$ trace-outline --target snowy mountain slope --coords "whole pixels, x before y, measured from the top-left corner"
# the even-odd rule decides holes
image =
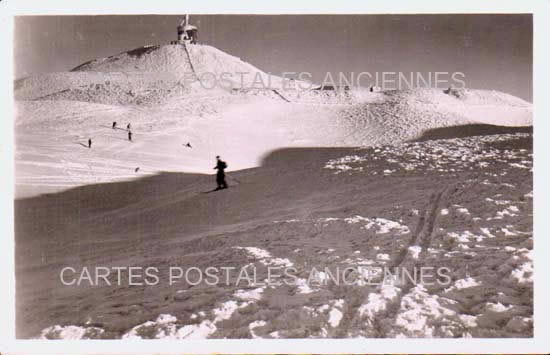
[[[185,48],[181,45],[166,45],[162,46],[156,45],[151,45],[142,47],[115,55],[104,58],[95,59],[91,61],[84,63],[72,69],[71,72],[168,72],[172,72],[176,74],[190,71],[191,69],[189,62],[181,59],[186,57]]]
[[[518,98],[500,92],[477,90],[460,90],[462,96],[458,98],[437,89],[416,89],[404,91],[388,91],[376,96],[376,101],[371,103],[351,105],[347,108],[343,108],[338,117],[342,125],[347,127],[349,134],[346,138],[358,145],[390,144],[418,138],[422,133],[434,128],[465,125],[476,123],[490,124],[501,126],[532,126],[532,108],[530,104]]]
[[[254,80],[258,80],[257,84],[271,84],[275,87],[280,88],[282,79],[276,76],[270,76],[254,66],[226,53],[208,45],[176,44],[177,45],[146,46],[105,58],[97,59],[80,65],[71,71],[76,72],[123,72],[172,73],[176,78],[189,80],[199,78],[204,81],[220,80],[225,73],[225,80],[230,80],[235,88],[243,86],[249,87],[253,84]],[[214,83],[209,83],[204,86],[211,87]]]
[[[70,72],[42,74],[15,82],[16,112],[17,162],[18,186],[26,189],[30,186],[48,189],[57,189],[92,182],[114,181],[162,171],[211,172],[212,158],[217,155],[226,156],[232,170],[257,166],[265,154],[282,147],[308,147],[368,146],[397,143],[418,138],[431,129],[479,123],[507,126],[532,126],[532,104],[510,95],[493,91],[458,89],[447,92],[437,89],[394,90],[373,93],[360,89],[344,91],[322,90],[265,90],[245,88],[258,75],[266,81],[267,74],[238,58],[207,45],[164,45],[149,46],[82,64]],[[224,73],[234,74],[236,91],[222,87],[210,88],[209,75],[220,76]],[[130,144],[124,131],[109,129],[114,120],[122,127],[131,122],[135,140]],[[79,151],[79,145],[90,138],[95,142],[93,151]],[[281,84],[280,78],[270,77],[273,86]],[[193,149],[182,150],[182,144],[192,143]],[[239,72],[249,73],[240,84]],[[54,155],[56,162],[45,168],[46,162],[51,162]],[[140,167],[138,174],[134,174],[135,167]]]
[[[224,79],[232,81],[234,88],[252,86],[256,75],[261,76],[262,82],[276,88],[280,88],[282,78],[270,76],[250,64],[210,46],[202,45],[165,45],[161,46],[147,46],[105,58],[93,60],[77,67],[70,72],[45,74],[19,80],[15,84],[16,100],[56,99],[108,103],[116,100],[107,96],[142,96],[143,100],[118,99],[119,104],[144,104],[161,100],[146,99],[147,96],[186,96],[191,91],[203,89],[210,90],[213,81],[218,80],[216,89],[227,89],[221,81],[223,74],[228,74]],[[286,90],[278,90],[281,96],[271,95],[272,98],[283,97],[294,103],[327,104],[337,104],[352,105],[356,104],[425,105],[425,109],[460,114],[470,121],[506,125],[530,125],[531,104],[511,95],[494,91],[461,89],[445,90],[431,89],[395,90],[378,93],[370,93],[366,90],[356,89],[348,91],[315,90],[310,84],[310,90],[295,90],[296,86],[291,86]],[[197,76],[201,78],[202,86],[197,84]],[[243,92],[254,91],[250,87]],[[218,95],[215,89],[213,95]]]
[[[167,98],[188,95],[190,90],[200,91],[206,89],[215,92],[243,87],[277,88],[282,86],[282,78],[268,75],[253,66],[215,48],[203,45],[165,45],[163,46],[147,46],[106,58],[98,59],[85,63],[75,68],[70,72],[42,74],[18,80],[15,84],[15,96],[17,100],[70,100],[112,104],[124,104],[149,105],[163,103]],[[300,82],[289,82],[286,86],[296,85]],[[311,84],[303,84],[306,88]]]
[[[135,103],[127,99],[117,100],[117,98],[138,95],[149,90],[161,90],[165,93],[175,90],[182,95],[183,82],[174,78],[172,74],[167,72],[161,73],[134,72],[130,73],[120,72],[105,73],[93,72],[62,72],[36,75],[19,81],[16,86],[15,95],[16,100],[70,99],[76,101],[85,101],[102,103],[106,100],[120,104],[128,104]],[[88,97],[83,97],[78,93],[86,93]],[[108,99],[109,95],[113,97]]]
[[[318,338],[379,337],[528,337],[533,335],[532,135],[515,133],[516,126],[532,126],[532,104],[501,92],[464,89],[423,89],[370,92],[366,90],[261,90],[247,88],[234,80],[237,90],[204,88],[209,81],[200,74],[246,71],[265,79],[267,74],[235,57],[204,45],[147,46],[83,64],[69,72],[40,75],[16,81],[16,194],[15,209],[17,300],[17,336],[24,338],[72,339],[91,338]],[[295,266],[297,271],[297,284],[276,286],[167,284],[166,268],[174,265],[184,267],[258,267],[258,280],[265,280],[268,266]],[[396,268],[450,267],[450,285],[415,285],[390,279],[388,284],[365,285],[361,268],[351,274],[357,284],[338,286],[307,283],[310,269],[361,267],[370,265]],[[60,287],[60,269],[68,265],[78,268],[89,265],[156,267],[161,270],[160,285],[153,287],[126,285]],[[229,165],[229,189],[214,192],[214,157],[219,154]],[[127,124],[131,124],[132,141],[128,140]]]
[[[532,136],[528,134],[508,134],[399,144],[358,149],[343,148],[285,149],[270,154],[260,167],[232,173],[229,190],[203,194],[213,188],[213,177],[200,174],[164,173],[132,181],[84,186],[58,193],[15,201],[17,301],[17,329],[19,338],[65,338],[307,338],[388,337],[530,337],[533,332]],[[260,283],[267,277],[267,267],[291,265],[297,269],[295,285],[248,285],[245,280],[236,286],[237,272],[230,274],[230,284],[192,286],[181,280],[169,286],[167,267],[256,267]],[[68,264],[78,269],[85,265],[158,267],[160,280],[157,286],[130,286],[124,277],[121,286],[95,286],[86,281],[79,287],[59,287],[59,270]],[[359,269],[370,266],[406,269],[448,267],[450,280],[446,285],[433,284],[430,277],[423,286],[391,279],[366,284]],[[337,274],[337,269],[353,268],[348,284],[335,285],[326,278],[326,268]],[[306,282],[314,268],[323,273],[320,281]]]

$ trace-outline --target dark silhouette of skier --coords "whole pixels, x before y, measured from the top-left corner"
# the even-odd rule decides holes
[[[189,141],[185,146],[189,148],[193,148],[192,147]]]
[[[220,156],[216,156],[217,162],[216,167],[215,165],[214,169],[217,169],[216,180],[218,186],[217,186],[216,190],[224,189],[228,187],[228,186],[225,180],[225,170],[227,166],[226,162],[222,161],[220,158]]]
[[[128,131],[130,131],[131,127],[131,125],[132,124],[128,123],[127,128]]]
[[[88,148],[91,148],[92,146],[92,141],[90,137],[88,140]]]
[[[115,129],[117,124],[117,123],[115,120],[112,124],[112,129]]]
[[[132,141],[132,132],[130,131],[128,131],[128,140],[131,141]]]

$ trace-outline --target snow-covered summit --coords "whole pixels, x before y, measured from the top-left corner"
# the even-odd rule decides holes
[[[355,111],[366,106],[370,114],[383,115],[385,119],[398,116],[407,120],[420,116],[431,116],[435,112],[448,116],[449,123],[455,124],[456,116],[465,123],[473,122],[513,126],[532,125],[532,104],[514,96],[497,91],[464,89],[432,89],[418,88],[406,90],[390,90],[372,93],[365,89],[353,89],[344,91],[320,90],[315,85],[289,80],[283,82],[283,78],[269,74],[238,58],[211,46],[198,44],[171,44],[167,45],[148,45],[104,58],[95,59],[82,64],[67,72],[42,74],[19,80],[15,84],[15,95],[17,100],[64,100],[108,104],[157,105],[171,98],[192,97],[199,95],[215,96],[237,91],[242,94],[251,96],[260,94],[281,102],[314,105],[338,105],[353,106]]]
[[[234,72],[241,71],[260,72],[259,69],[251,65],[212,46],[196,44],[170,44],[168,45],[150,45],[141,47],[104,58],[100,58],[81,64],[70,71],[76,72],[146,72],[171,72],[175,73],[192,70],[189,56],[193,64],[200,65],[202,70]]]
[[[237,57],[231,55],[211,46],[199,44],[170,44],[168,45],[148,45],[115,55],[90,61],[82,64],[71,70],[73,72],[132,73],[170,73],[171,77],[189,82],[193,80],[208,81],[203,86],[210,87],[216,84],[221,87],[232,88],[249,87],[264,88],[281,88],[282,78],[270,75]]]
[[[15,100],[65,100],[91,102],[105,104],[134,104],[143,105],[158,104],[170,98],[200,94],[217,95],[221,92],[231,92],[235,89],[262,89],[262,95],[268,95],[281,99],[274,91],[283,87],[313,87],[311,83],[303,83],[269,74],[238,58],[211,46],[195,44],[172,44],[168,45],[148,45],[115,55],[86,62],[67,72],[44,73],[15,81]]]

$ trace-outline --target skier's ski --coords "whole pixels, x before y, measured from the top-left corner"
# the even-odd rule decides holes
[[[201,191],[202,194],[206,194],[219,191],[226,190],[226,189],[234,187],[235,186],[229,186],[227,187],[222,189],[216,188],[212,190],[206,191]]]

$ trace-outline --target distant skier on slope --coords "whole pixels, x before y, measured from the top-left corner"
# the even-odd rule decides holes
[[[132,132],[130,131],[128,131],[128,139],[131,143],[132,139]]]
[[[131,125],[132,124],[128,123],[127,128],[128,131],[132,130],[131,129]]]
[[[225,170],[227,166],[226,162],[222,161],[220,158],[220,156],[216,156],[217,162],[216,166],[213,168],[218,170],[216,176],[217,187],[216,190],[224,189],[228,187],[228,186],[225,180]]]
[[[189,141],[185,146],[189,148],[193,148],[192,147]]]
[[[88,140],[88,148],[91,148],[92,146],[92,141],[90,137]]]
[[[112,129],[116,129],[117,122],[115,120],[112,124]]]

